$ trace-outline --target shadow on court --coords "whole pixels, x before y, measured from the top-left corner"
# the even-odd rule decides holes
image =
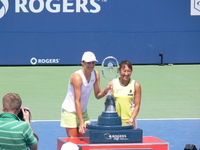
[[[143,129],[143,136],[154,136],[165,141],[169,143],[169,150],[184,150],[184,148],[186,144],[194,144],[199,150],[200,146],[200,119],[170,119],[168,120],[165,119],[161,120],[138,120],[138,127],[142,129]],[[57,148],[57,138],[60,137],[66,137],[65,129],[61,127],[60,126],[60,121],[32,121],[32,126],[34,130],[38,135],[40,139],[39,144],[39,150],[56,150]]]

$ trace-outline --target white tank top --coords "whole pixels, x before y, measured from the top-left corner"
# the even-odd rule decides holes
[[[76,73],[80,74],[80,75],[82,79],[82,83],[83,81],[81,88],[81,102],[82,112],[85,112],[87,108],[88,101],[93,85],[96,79],[95,74],[95,73],[93,70],[91,73],[91,78],[89,84],[87,81],[84,74],[83,73],[81,69],[75,72]],[[62,105],[62,109],[63,109],[69,112],[76,112],[75,101],[74,94],[74,90],[73,86],[70,82],[69,80],[68,91],[64,101]]]

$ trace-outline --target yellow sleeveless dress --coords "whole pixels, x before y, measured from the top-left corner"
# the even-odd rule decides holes
[[[120,83],[119,78],[115,79],[113,79],[113,94],[116,101],[116,110],[119,116],[120,116],[122,120],[122,124],[123,126],[130,125],[125,122],[130,119],[132,112],[134,108],[134,100],[135,84],[135,80],[130,80],[129,84],[126,86],[122,86]]]

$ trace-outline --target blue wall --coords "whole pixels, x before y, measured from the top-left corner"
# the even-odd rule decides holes
[[[4,16],[0,18],[0,65],[31,65],[31,62],[37,65],[61,65],[80,64],[81,58],[84,51],[93,51],[96,55],[100,63],[106,56],[113,55],[120,61],[124,59],[128,59],[134,64],[156,64],[160,63],[160,58],[158,54],[161,52],[164,54],[164,63],[200,63],[200,15],[192,16],[191,13],[192,1],[197,2],[194,0],[119,0],[84,0],[86,4],[78,13],[80,6],[77,4],[83,0],[51,0],[40,0],[33,3],[32,10],[28,7],[32,4],[33,0],[24,0],[28,3],[18,10],[18,3],[22,5],[20,0],[7,0],[9,5],[8,11]],[[56,13],[49,12],[45,5],[49,1],[50,7],[55,10],[55,4],[61,7]],[[0,0],[0,8],[6,8],[4,4]],[[75,12],[63,12],[63,7],[69,11]],[[42,9],[43,2],[45,7]],[[27,12],[22,12],[26,9]]]

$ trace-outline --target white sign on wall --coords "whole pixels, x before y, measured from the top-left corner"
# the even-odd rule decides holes
[[[190,5],[191,9],[191,12],[190,12],[192,16],[198,16],[199,15],[200,17],[200,0],[191,0],[191,7]]]

